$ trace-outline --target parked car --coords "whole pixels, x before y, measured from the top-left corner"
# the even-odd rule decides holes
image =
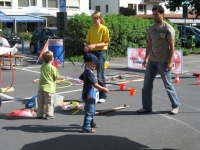
[[[184,45],[184,40],[187,44],[187,37],[190,36],[194,35],[195,37],[194,42],[195,46],[200,46],[200,29],[196,28],[198,27],[188,26],[178,26],[178,29],[180,33],[181,44],[182,48]]]
[[[8,40],[9,43],[12,48],[16,43],[21,44],[21,40],[20,37],[12,33],[11,29],[9,28],[5,28],[3,31],[2,37],[3,37]]]
[[[58,31],[57,33],[57,28],[37,28],[33,33],[32,38],[31,36],[30,47],[30,52],[33,54],[37,54],[35,53],[39,50],[40,52],[41,50],[48,39],[55,39],[59,38],[57,36]],[[38,41],[39,43],[39,48],[38,45]]]

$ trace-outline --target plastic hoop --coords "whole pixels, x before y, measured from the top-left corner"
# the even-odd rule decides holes
[[[36,106],[36,101],[37,95],[34,95],[30,100],[29,99],[25,105],[26,108],[32,108]]]

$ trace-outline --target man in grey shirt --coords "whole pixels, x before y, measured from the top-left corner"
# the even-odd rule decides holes
[[[172,82],[171,75],[172,66],[173,60],[174,48],[175,40],[174,42],[175,36],[175,32],[174,28],[163,20],[164,14],[164,9],[162,6],[158,5],[152,8],[153,16],[155,23],[149,28],[147,36],[147,43],[145,59],[142,66],[146,68],[143,88],[142,89],[142,102],[143,108],[139,110],[137,110],[137,113],[140,114],[148,113],[152,112],[152,98],[153,82],[158,72],[160,73],[162,79],[169,98],[171,102],[172,106],[172,109],[169,113],[174,115],[178,113],[179,108],[180,104],[176,91]]]

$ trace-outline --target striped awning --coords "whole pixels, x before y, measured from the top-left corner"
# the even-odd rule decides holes
[[[14,22],[16,19],[16,22],[45,22],[45,18],[41,18],[30,16],[24,15],[26,16],[22,16],[18,15],[20,16],[16,15],[17,16],[9,15],[0,15],[0,22]]]

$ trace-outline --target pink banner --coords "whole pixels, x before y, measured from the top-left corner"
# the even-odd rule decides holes
[[[146,68],[142,68],[142,66],[146,52],[146,49],[144,48],[128,48],[127,53],[128,57],[127,55],[128,61],[128,68],[136,69],[140,69],[144,70]],[[183,71],[183,55],[181,50],[176,50],[174,54],[173,63],[172,73],[173,72],[178,73],[182,73]]]

